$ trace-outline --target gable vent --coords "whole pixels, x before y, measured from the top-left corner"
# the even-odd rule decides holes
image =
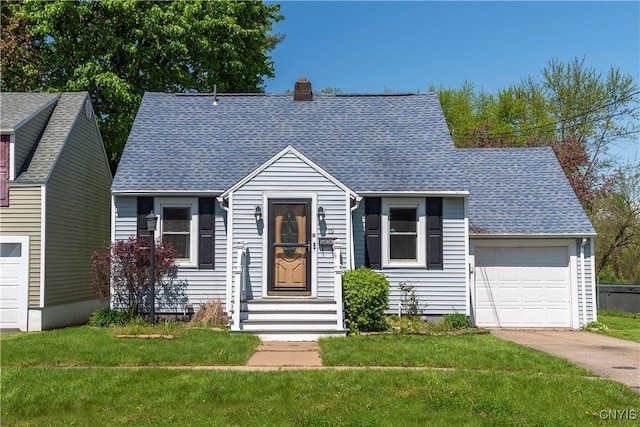
[[[313,96],[311,88],[311,83],[305,78],[301,76],[295,84],[294,88],[293,101],[313,101]]]

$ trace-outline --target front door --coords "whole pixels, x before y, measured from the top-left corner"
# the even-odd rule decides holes
[[[311,210],[311,199],[271,199],[269,203],[269,213],[268,236],[269,242],[268,295],[310,295],[311,291],[310,280],[310,268],[311,260],[310,256],[311,228],[308,214]]]

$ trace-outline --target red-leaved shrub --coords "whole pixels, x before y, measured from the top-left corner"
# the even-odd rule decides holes
[[[111,298],[112,307],[127,311],[130,318],[140,315],[144,312],[144,299],[150,288],[150,256],[149,237],[132,237],[127,240],[119,241],[112,243],[104,250],[94,252],[92,256],[92,279],[90,283],[96,296],[103,300]],[[154,268],[155,280],[160,280],[164,277],[173,275],[176,271],[175,258],[175,252],[168,243],[156,243]]]

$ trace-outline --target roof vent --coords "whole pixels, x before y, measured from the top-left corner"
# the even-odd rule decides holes
[[[305,77],[301,77],[295,84],[294,88],[293,101],[313,101],[313,96],[311,88],[311,83]]]

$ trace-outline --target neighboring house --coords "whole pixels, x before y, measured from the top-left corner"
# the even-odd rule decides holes
[[[109,242],[111,175],[107,157],[87,93],[15,93],[5,92],[0,94],[0,132],[1,136],[0,179],[1,204],[0,209],[0,327],[36,331],[86,322],[91,312],[101,307],[90,286],[92,252]]]
[[[313,339],[319,336],[344,334],[341,273],[365,265],[386,275],[391,283],[388,312],[397,312],[401,298],[400,283],[412,284],[427,316],[464,312],[479,326],[578,328],[595,318],[594,299],[593,244],[595,233],[551,149],[461,150],[454,148],[437,95],[313,95],[309,81],[300,79],[293,94],[145,94],[112,185],[113,215],[112,239],[117,240],[147,233],[145,217],[152,211],[159,215],[158,237],[172,242],[180,253],[178,278],[186,280],[188,303],[195,306],[210,299],[220,299],[231,318],[231,330],[256,332],[266,339]]]

